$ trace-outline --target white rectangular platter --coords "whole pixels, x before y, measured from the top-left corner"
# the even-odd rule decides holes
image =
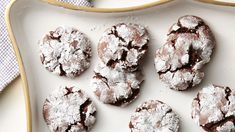
[[[32,120],[28,120],[30,125],[32,122],[32,128],[33,132],[47,132],[48,129],[43,119],[42,112],[42,106],[45,99],[50,92],[62,85],[77,86],[84,90],[94,101],[97,107],[97,121],[91,132],[129,132],[128,124],[129,124],[130,115],[140,103],[150,99],[160,100],[171,106],[181,118],[180,132],[198,132],[203,130],[196,125],[191,118],[191,102],[201,88],[212,83],[216,84],[229,86],[235,89],[235,8],[225,6],[209,5],[196,2],[186,1],[176,1],[142,10],[116,13],[104,13],[86,12],[79,10],[72,10],[50,5],[41,1],[31,0],[18,0],[13,4],[9,10],[9,22],[8,27],[12,32],[10,30],[11,39],[16,41],[15,49],[17,53],[18,58],[21,68],[22,78],[27,80],[28,87],[25,85],[29,92]],[[93,74],[93,70],[98,61],[97,52],[97,43],[101,35],[105,29],[120,22],[135,23],[146,26],[151,36],[151,40],[149,44],[149,50],[142,66],[141,65],[145,80],[141,87],[141,92],[139,98],[127,107],[122,108],[103,104],[94,97],[90,83]],[[215,36],[217,43],[215,51],[211,61],[204,69],[206,75],[204,81],[198,86],[187,91],[181,92],[168,89],[160,81],[154,67],[154,54],[157,48],[164,44],[167,32],[171,25],[176,22],[179,17],[187,14],[199,16],[204,19],[211,28]],[[57,76],[47,71],[40,63],[38,41],[47,32],[54,29],[60,25],[64,25],[77,27],[91,39],[92,43],[92,54],[91,67],[79,77],[72,79]],[[27,99],[27,89],[25,96]],[[30,110],[28,114],[30,118]]]

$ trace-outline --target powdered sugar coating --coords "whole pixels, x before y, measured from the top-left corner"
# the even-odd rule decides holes
[[[155,67],[160,76],[160,79],[164,82],[171,88],[177,90],[185,90],[196,85],[200,83],[204,76],[204,73],[200,70],[204,65],[210,61],[210,57],[212,53],[213,49],[215,45],[215,41],[213,35],[208,26],[204,23],[202,19],[194,16],[184,16],[179,19],[178,23],[174,24],[171,28],[169,32],[167,41],[161,48],[156,51],[155,62]]]
[[[135,24],[127,24],[121,23],[111,27],[106,30],[99,41],[98,46],[98,54],[101,59],[107,66],[114,67],[121,69],[124,69],[130,71],[136,71],[140,60],[145,54],[147,50],[148,46],[149,37],[147,32],[146,29],[142,26]]]
[[[216,129],[217,132],[234,132],[235,130],[234,122],[229,121],[227,122],[221,126],[218,126]]]
[[[40,55],[42,63],[43,64],[45,68],[54,73],[63,76],[74,77],[79,75],[86,69],[90,66],[91,48],[91,43],[87,37],[82,33],[76,29],[72,27],[59,27],[54,31],[50,31],[48,35],[47,33],[44,38],[40,41],[39,40]]]
[[[43,114],[45,121],[47,124],[50,130],[54,132],[85,132],[89,130],[94,124],[96,119],[95,117],[96,109],[93,103],[79,88],[75,87],[67,87],[65,86],[55,90],[49,95],[44,103],[43,108]]]
[[[218,132],[234,132],[235,130],[234,122],[229,121],[227,122],[226,123],[222,125],[217,127],[216,130]]]
[[[229,87],[224,87],[212,85],[209,85],[201,90],[193,101],[192,106],[192,117],[198,125],[202,126],[206,131],[211,132],[231,132],[235,130],[235,125],[234,127],[235,121],[235,93],[234,89],[230,89]]]
[[[180,120],[178,115],[174,113],[170,107],[164,103],[156,100],[151,100],[146,102],[145,102],[139,106],[136,110],[136,112],[132,114],[129,126],[131,130],[131,132],[178,132],[179,127],[180,123],[179,125]]]
[[[94,71],[95,75],[92,80],[92,86],[94,90],[95,95],[99,98],[98,99],[104,103],[106,103],[119,106],[124,106],[130,103],[131,102],[139,95],[140,85],[143,81],[141,73],[139,71],[133,72],[119,71],[119,70],[108,67],[104,64],[100,62]]]

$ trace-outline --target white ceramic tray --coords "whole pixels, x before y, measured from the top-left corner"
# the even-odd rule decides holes
[[[28,131],[41,132],[47,132],[48,130],[42,115],[42,105],[47,95],[53,90],[57,88],[61,85],[75,85],[86,91],[94,101],[97,107],[97,121],[91,132],[126,132],[130,131],[128,126],[130,115],[141,102],[151,99],[155,99],[163,101],[172,107],[181,117],[181,121],[180,132],[196,132],[203,131],[192,120],[190,114],[191,101],[199,90],[204,86],[213,83],[220,85],[226,85],[235,88],[235,63],[234,59],[235,53],[235,16],[235,8],[225,6],[209,5],[196,2],[180,1],[171,2],[163,5],[157,6],[160,3],[150,4],[149,5],[130,8],[114,9],[101,9],[79,8],[79,10],[75,10],[67,9],[51,5],[40,1],[32,0],[18,0],[13,2],[8,9],[6,17],[9,31],[17,56],[21,70],[21,75],[23,79],[28,117]],[[90,81],[93,75],[93,70],[98,60],[96,47],[99,39],[103,31],[108,27],[119,22],[129,22],[141,24],[146,26],[151,36],[150,47],[142,67],[145,77],[145,81],[141,88],[141,94],[139,98],[130,105],[124,108],[117,107],[103,104],[96,99],[93,94],[90,85]],[[216,38],[217,42],[216,48],[211,62],[204,68],[206,75],[204,81],[198,86],[183,92],[174,91],[167,88],[159,80],[153,64],[155,50],[164,44],[167,32],[171,25],[176,22],[179,17],[188,14],[196,15],[202,17],[211,28]],[[47,71],[41,64],[39,57],[38,41],[44,34],[60,25],[66,25],[78,27],[83,32],[88,35],[92,42],[92,52],[93,54],[91,67],[79,77],[72,79],[57,76]],[[58,4],[67,8],[78,9],[74,6]],[[215,4],[233,5],[225,3],[215,2]],[[136,9],[149,7],[153,7],[137,11]],[[107,12],[105,13],[95,13],[98,12]],[[80,10],[87,10],[85,12]]]

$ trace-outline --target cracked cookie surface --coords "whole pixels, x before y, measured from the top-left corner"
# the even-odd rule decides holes
[[[120,71],[119,70],[108,67],[104,64],[101,61],[98,65],[94,70],[95,74],[92,80],[92,87],[94,90],[95,95],[99,98],[98,99],[104,103],[119,106],[125,106],[133,101],[139,94],[140,90],[140,86],[143,81],[141,72],[139,71],[132,72]]]
[[[147,101],[140,105],[132,115],[130,120],[129,127],[131,130],[131,132],[174,132],[178,132],[179,127],[180,123],[179,116],[173,112],[171,108],[166,104],[160,101],[156,100],[149,100],[151,101]]]
[[[91,48],[91,43],[87,37],[82,33],[76,29],[72,27],[58,27],[55,31],[51,31],[47,34],[45,35],[43,39],[39,41],[40,55],[41,61],[44,67],[51,72],[57,74],[61,76],[75,77],[79,75],[90,66]]]
[[[50,131],[55,132],[85,132],[91,129],[91,128],[94,124],[96,119],[96,109],[93,103],[89,97],[78,88],[76,87],[68,87],[64,86],[66,87],[61,87],[53,91],[46,99],[43,106],[43,116],[45,121],[48,126]]]
[[[149,38],[148,34],[145,28],[142,26],[135,24],[127,24],[121,23],[111,27],[106,30],[99,41],[98,46],[98,54],[102,61],[108,66],[114,68],[124,69],[128,71],[136,71],[141,60],[147,51]]]
[[[169,31],[167,42],[160,48],[156,51],[155,60],[155,68],[158,73],[161,80],[169,87],[176,90],[185,90],[194,86],[200,83],[204,76],[204,72],[201,69],[205,64],[209,62],[212,53],[215,45],[215,40],[212,33],[210,29],[204,22],[201,18],[194,16],[187,15],[179,18],[178,23],[173,24]]]
[[[192,105],[192,117],[198,125],[200,125],[205,131],[212,132],[234,132],[235,130],[235,90],[228,87],[225,87],[213,85],[208,85],[210,86],[205,87],[198,93],[196,98],[193,100]]]

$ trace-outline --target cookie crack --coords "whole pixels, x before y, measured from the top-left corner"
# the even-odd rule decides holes
[[[142,112],[140,111],[144,110],[148,111],[150,109],[148,108],[143,106],[138,108],[137,107],[136,112]],[[162,104],[164,103],[160,101],[159,101],[158,102]]]
[[[202,60],[202,59],[200,55],[201,53],[202,55],[202,50],[200,49],[197,50],[192,47],[194,46],[191,45],[188,52],[190,58],[189,59],[189,64],[188,62],[190,68],[191,67],[196,66],[194,65]]]
[[[193,78],[190,82],[188,86],[188,87],[192,88],[190,87],[193,87],[194,82],[194,79],[196,75],[195,73],[193,76]],[[193,72],[193,71],[192,70],[192,72]]]
[[[133,49],[139,50],[140,48],[140,46],[134,46],[132,45],[133,41],[129,41],[127,45],[128,46],[125,46],[128,50]]]
[[[197,34],[198,37],[199,35],[197,32],[198,29],[203,26],[206,26],[205,23],[201,21],[202,22],[199,22],[197,26],[195,28],[191,29],[187,28],[188,27],[183,27],[181,23],[179,21],[177,24],[180,28],[176,30],[171,31],[168,35],[178,33],[179,34],[186,33],[190,33]]]
[[[194,101],[195,99],[198,103],[200,109],[201,104],[199,96],[200,96],[198,92],[196,99],[195,97]]]
[[[78,48],[76,49],[73,51],[72,50],[72,54],[74,54],[78,51],[82,49]],[[83,52],[84,52],[84,51],[83,50]]]
[[[133,101],[138,95],[140,90],[138,89],[130,88],[132,89],[132,93],[131,96],[130,96],[127,98],[115,99],[118,100],[114,103],[112,103],[113,105],[120,106],[126,103]]]
[[[88,56],[87,60],[92,56],[88,53],[90,52],[87,52],[83,51],[83,53],[87,58]]]
[[[225,98],[228,102],[228,106],[230,103],[229,96],[230,96],[232,91],[231,90],[229,87],[226,87],[225,90],[225,96],[226,94]]]
[[[41,54],[40,58],[42,63],[44,64],[45,60],[45,55],[43,54]]]
[[[113,35],[117,38],[123,42],[126,42],[125,39],[120,36],[117,31],[117,27],[115,26],[113,26],[113,30],[110,31],[112,32],[107,35]]]
[[[170,107],[170,109],[166,111],[166,112],[162,117],[160,121],[161,122],[162,121],[165,116],[166,118],[166,115],[170,113],[171,111],[172,113],[172,109]],[[160,123],[161,127],[163,127],[162,123],[161,125]],[[166,123],[166,125],[167,125],[167,124]],[[169,127],[169,129],[170,129],[170,128]]]
[[[128,52],[125,50],[123,50],[121,57],[121,59],[119,60],[126,61],[127,55]]]
[[[127,55],[127,50],[126,52],[125,50],[126,53],[124,53],[121,55],[121,59],[114,59],[116,60],[111,59],[107,62],[106,66],[113,68],[115,68],[116,64],[121,63],[119,62],[124,62],[124,64],[122,65],[126,66],[126,70],[128,71],[134,69],[136,69],[133,71],[136,71],[138,67],[138,64],[135,65],[133,64],[130,66],[125,63]]]
[[[70,124],[69,124],[66,130],[65,131],[65,132],[69,132],[71,130],[72,126],[78,125],[77,124],[77,122],[74,123]]]
[[[142,112],[140,111],[144,110],[148,111],[148,108],[146,107],[140,107],[142,108],[138,108],[137,107],[136,112]]]
[[[131,123],[133,122],[129,122],[129,128],[134,128],[133,124]]]
[[[148,40],[147,38],[147,43],[142,46],[140,51],[143,51],[148,49],[149,38]]]
[[[64,96],[68,96],[70,94],[75,93],[73,91],[73,87],[67,87],[65,88],[67,91],[66,95],[65,93]],[[77,91],[80,92],[82,91]]]
[[[110,90],[110,87],[108,83],[108,78],[107,78],[103,76],[99,73],[94,72],[96,73],[95,74],[94,78],[97,78],[102,80],[102,83],[103,81]]]
[[[80,122],[82,126],[83,126],[86,131],[88,130],[88,125],[87,127],[85,123],[86,117],[86,113],[88,109],[88,106],[92,103],[91,100],[87,99],[80,107],[80,117],[81,121]]]
[[[63,68],[62,64],[60,62],[59,66],[60,72],[60,76],[66,75],[66,73]]]
[[[106,65],[109,67],[114,68],[115,68],[116,64],[120,61],[118,59],[112,60],[114,59],[110,59],[107,63]]]
[[[189,72],[191,72],[195,71],[191,68],[193,67],[197,64],[196,63],[200,62],[202,59],[200,56],[200,55],[202,51],[200,49],[198,50],[193,49],[193,48],[191,45],[188,52],[189,58],[189,62],[185,65],[180,66],[182,67],[178,67],[174,70],[171,70],[171,64],[170,66],[166,71],[162,72],[161,71],[157,73],[159,73],[159,75],[167,73],[168,71],[172,73],[176,73],[175,72],[183,69],[187,69],[191,71]]]
[[[56,41],[61,42],[61,38],[62,36],[61,35],[55,36],[54,35],[55,32],[51,31],[49,32],[50,34],[48,37],[53,40],[58,40]]]
[[[235,121],[235,116],[233,115],[232,115],[228,117],[224,117],[226,118],[217,122],[218,123],[213,122],[209,123],[204,126],[202,126],[203,129],[207,131],[212,132],[214,129],[215,131],[217,127],[221,126],[227,122],[230,121],[234,123]]]

